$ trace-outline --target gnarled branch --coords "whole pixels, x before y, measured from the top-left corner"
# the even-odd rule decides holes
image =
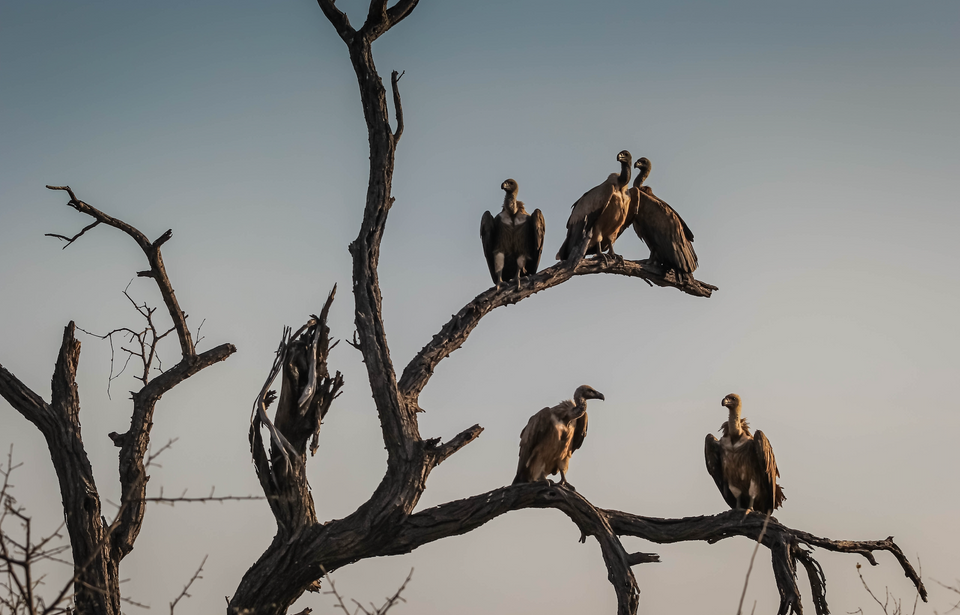
[[[155,405],[164,393],[206,367],[225,359],[237,349],[229,343],[198,354],[163,264],[159,248],[173,236],[169,230],[152,243],[136,228],[99,210],[80,200],[69,186],[47,186],[53,190],[62,190],[70,195],[69,206],[94,218],[95,222],[72,237],[53,235],[71,243],[99,224],[115,227],[131,237],[146,255],[151,269],[145,274],[156,282],[180,342],[181,358],[178,363],[149,382],[133,394],[133,411],[129,430],[123,434],[110,434],[114,444],[120,448],[119,458],[121,505],[115,521],[107,527],[101,515],[100,497],[82,438],[79,416],[80,404],[76,381],[80,344],[74,337],[76,327],[73,321],[66,327],[52,382],[52,395],[50,405],[0,365],[0,394],[26,418],[35,424],[45,437],[58,478],[75,567],[74,598],[78,613],[99,613],[111,615],[120,613],[119,561],[130,552],[141,528],[147,500],[145,491],[147,480],[144,459],[149,443]],[[137,307],[151,328],[153,309]],[[151,347],[144,357],[146,366],[155,348]]]
[[[561,262],[534,275],[521,278],[520,289],[508,284],[498,290],[495,286],[486,290],[465,306],[444,325],[428,344],[424,346],[405,368],[399,383],[401,393],[415,403],[439,363],[462,345],[484,316],[495,308],[514,304],[541,291],[560,285],[575,276],[604,273],[640,278],[658,286],[675,288],[693,296],[709,297],[717,287],[697,280],[677,280],[672,273],[667,277],[659,267],[646,261],[611,261],[605,265],[600,259],[584,259],[571,266]]]

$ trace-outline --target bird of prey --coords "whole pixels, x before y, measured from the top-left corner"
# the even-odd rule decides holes
[[[648,158],[642,157],[634,164],[639,170],[633,185],[627,192],[630,204],[629,209],[633,227],[638,236],[650,249],[650,260],[669,270],[673,270],[678,281],[689,277],[698,265],[697,256],[692,245],[694,235],[684,221],[669,204],[655,196],[651,188],[642,184],[649,175],[652,166]]]
[[[605,181],[586,192],[573,204],[571,213],[567,223],[567,235],[556,256],[557,260],[565,261],[570,258],[583,238],[587,237],[587,254],[597,254],[606,262],[605,252],[621,261],[621,257],[614,252],[613,246],[623,227],[628,215],[629,204],[625,190],[630,178],[632,157],[629,151],[623,149],[616,158],[621,164],[621,173],[611,173]]]
[[[487,210],[481,218],[480,234],[484,253],[493,283],[499,288],[501,281],[516,279],[518,290],[520,286],[520,277],[536,273],[542,251],[545,226],[544,218],[540,210],[536,209],[531,216],[525,209],[523,202],[517,200],[518,184],[514,179],[507,179],[500,186],[506,192],[501,212],[495,217]]]
[[[595,399],[604,400],[604,395],[586,384],[576,388],[573,400],[565,400],[554,406],[544,408],[532,416],[521,433],[518,469],[513,484],[545,480],[548,475],[559,473],[561,477],[560,485],[567,485],[566,474],[572,453],[581,447],[587,431],[588,418],[586,411],[587,399]]]
[[[741,418],[741,401],[738,395],[730,394],[722,399],[722,405],[730,410],[728,420],[721,426],[722,436],[719,440],[712,434],[707,434],[705,441],[705,459],[708,472],[714,480],[724,499],[731,508],[753,510],[763,513],[770,513],[781,505],[786,498],[777,480],[779,473],[770,443],[761,430],[752,435],[745,419]]]

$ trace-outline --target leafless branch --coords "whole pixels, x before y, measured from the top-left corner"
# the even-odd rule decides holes
[[[324,571],[323,576],[331,589],[322,593],[334,596],[336,600],[334,608],[339,609],[346,615],[357,615],[357,613],[362,612],[366,615],[384,615],[394,606],[400,602],[406,602],[402,595],[407,586],[412,578],[414,570],[412,567],[406,578],[400,586],[392,596],[386,598],[384,604],[378,607],[372,603],[370,605],[372,610],[367,610],[361,603],[354,599],[350,599],[356,607],[352,613],[346,605],[343,597],[336,588],[335,582],[331,576]]]
[[[405,72],[399,73],[396,71],[392,71],[391,76],[391,83],[393,95],[396,120],[396,128],[393,135],[394,146],[396,146],[400,139],[404,129],[402,105],[398,86],[398,82]]]
[[[65,237],[67,236],[51,233],[44,234],[47,236],[57,238],[68,242],[61,249],[65,249],[68,247],[81,236],[101,223],[99,219],[84,228],[72,237]]]
[[[174,610],[178,602],[182,599],[191,597],[191,595],[187,592],[195,581],[203,578],[200,574],[206,561],[208,556],[205,555],[197,570],[185,586],[182,591],[170,604],[170,614],[174,615]]]

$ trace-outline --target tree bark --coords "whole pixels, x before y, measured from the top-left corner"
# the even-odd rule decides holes
[[[631,566],[659,560],[656,554],[627,553],[619,538],[625,534],[663,543],[690,540],[713,542],[736,534],[757,540],[762,530],[756,516],[734,511],[710,517],[655,519],[597,508],[576,491],[546,482],[509,486],[413,514],[432,468],[480,435],[482,428],[476,424],[441,445],[439,438],[423,440],[418,427],[419,396],[439,363],[462,345],[486,313],[558,285],[578,275],[609,273],[640,278],[652,286],[673,287],[693,296],[709,297],[717,287],[692,279],[680,279],[645,261],[604,262],[580,258],[586,244],[581,241],[579,256],[522,279],[519,288],[488,289],[462,308],[407,365],[398,382],[383,321],[378,272],[379,250],[389,212],[394,204],[391,188],[397,144],[404,127],[397,71],[390,76],[398,127],[391,131],[384,87],[373,60],[370,44],[414,10],[417,0],[401,0],[388,9],[386,0],[372,0],[364,25],[357,31],[333,0],[318,0],[319,6],[347,46],[358,82],[370,148],[370,167],[363,218],[358,236],[351,244],[356,334],[354,345],[362,352],[388,455],[386,473],[369,500],[347,517],[320,525],[313,514],[291,514],[282,506],[271,504],[278,524],[277,536],[256,563],[245,574],[227,608],[230,614],[282,615],[305,590],[315,587],[322,575],[365,558],[406,553],[435,540],[469,532],[497,516],[523,508],[557,508],[581,528],[583,542],[589,535],[597,538],[618,602],[618,615],[634,615],[638,609],[639,589]],[[290,415],[282,393],[275,426],[265,412],[273,397],[269,389],[289,339],[286,335],[274,367],[257,401],[250,436],[253,458],[266,496],[291,500],[291,509],[313,512],[313,501],[305,473],[306,450],[286,446],[291,426],[280,429],[281,416]],[[789,529],[772,520],[762,542],[771,550],[776,578],[782,594],[781,612],[801,612],[795,572],[798,561],[809,571],[817,614],[826,613],[823,573],[805,548],[809,546],[864,554],[873,564],[871,551],[886,550],[894,554],[925,600],[923,584],[892,540],[869,543],[836,542]],[[266,452],[261,427],[270,431],[272,456]],[[281,461],[276,448],[287,450],[289,460]],[[285,396],[289,400],[302,394],[302,387]],[[326,351],[317,363],[326,364]]]
[[[75,339],[75,323],[67,324],[53,377],[51,403],[47,403],[0,364],[0,394],[22,415],[39,429],[45,438],[58,479],[74,563],[74,602],[79,615],[118,615],[120,611],[119,563],[133,548],[145,516],[147,475],[144,460],[149,445],[155,407],[163,394],[208,366],[225,359],[237,349],[226,343],[198,355],[162,260],[159,247],[172,237],[170,230],[151,243],[139,230],[79,200],[70,188],[47,186],[51,189],[66,191],[70,196],[69,206],[94,218],[94,222],[72,237],[53,235],[66,241],[68,246],[97,225],[104,224],[119,229],[135,240],[147,258],[150,268],[137,274],[155,279],[178,336],[182,355],[179,362],[134,393],[130,428],[123,434],[110,433],[110,437],[119,449],[119,469],[121,488],[121,504],[116,519],[108,526],[102,514],[99,493],[81,435],[80,403],[76,380],[81,343]]]

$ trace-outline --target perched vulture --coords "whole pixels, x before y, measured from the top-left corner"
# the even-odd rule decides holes
[[[768,513],[781,506],[785,498],[782,489],[777,483],[779,473],[770,443],[761,430],[751,435],[746,419],[741,418],[741,400],[737,394],[729,394],[722,401],[722,405],[729,409],[729,419],[721,426],[722,436],[719,441],[713,434],[707,434],[705,441],[705,457],[707,470],[714,480],[724,499],[731,508],[753,510],[763,513]]]
[[[616,258],[621,259],[614,251],[613,246],[624,225],[628,215],[629,205],[625,191],[630,178],[632,158],[631,153],[623,149],[616,158],[621,164],[621,173],[610,173],[606,181],[583,194],[572,206],[572,211],[567,223],[567,235],[556,256],[557,260],[566,260],[570,258],[577,245],[585,233],[590,236],[586,254],[598,254],[606,261],[605,251]]]
[[[516,279],[518,289],[520,285],[520,277],[536,273],[542,251],[545,226],[544,217],[539,209],[535,210],[532,215],[528,214],[522,202],[517,200],[518,184],[514,179],[506,179],[500,187],[506,192],[501,212],[495,217],[488,211],[484,213],[481,220],[480,233],[483,249],[493,283],[499,288],[501,281]]]
[[[565,400],[555,406],[544,408],[532,416],[521,433],[518,469],[513,484],[545,480],[548,475],[559,473],[561,477],[560,484],[567,484],[565,475],[573,452],[580,448],[587,432],[586,399],[604,399],[604,395],[587,385],[582,385],[576,389],[573,400]]]
[[[627,192],[630,203],[630,211],[635,213],[631,223],[638,236],[651,249],[650,260],[674,271],[678,281],[689,276],[698,266],[697,256],[692,245],[694,235],[684,221],[669,204],[655,196],[649,186],[642,186],[643,181],[650,175],[651,163],[647,158],[642,157],[634,164],[639,170],[633,186]]]

